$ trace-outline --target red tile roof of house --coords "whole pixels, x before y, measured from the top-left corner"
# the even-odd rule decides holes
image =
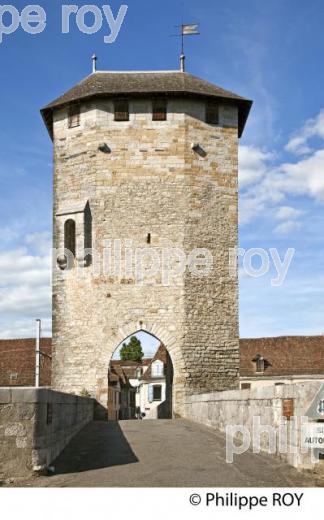
[[[272,337],[248,339],[240,339],[240,375],[244,377],[256,376],[256,363],[252,361],[257,355],[261,355],[265,360],[266,367],[264,372],[264,376],[320,375],[324,375],[324,336],[285,336],[281,337]]]
[[[264,357],[266,364],[265,376],[320,375],[324,375],[324,336],[286,336],[280,337],[240,339],[240,375],[244,377],[256,376],[255,365],[253,361],[258,354]],[[10,339],[8,340],[0,340],[0,386],[35,386],[35,339]],[[136,377],[136,370],[141,364],[134,362],[126,362],[119,360],[112,360],[113,373],[127,384],[128,378]],[[41,356],[41,386],[51,386],[51,361],[50,357]],[[153,359],[143,359],[143,365],[149,367],[142,378],[149,379],[151,375],[151,363],[158,358],[166,364],[168,354],[166,348],[161,344]],[[51,357],[51,338],[41,338],[41,351]],[[17,374],[17,379],[10,378],[12,376]]]

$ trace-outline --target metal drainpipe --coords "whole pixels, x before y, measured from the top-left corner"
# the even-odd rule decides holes
[[[39,389],[40,383],[40,348],[41,328],[41,320],[37,318],[36,323],[36,350],[35,355],[36,353],[35,373],[35,387]]]

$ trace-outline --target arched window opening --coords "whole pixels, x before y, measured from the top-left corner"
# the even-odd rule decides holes
[[[172,399],[173,365],[167,349],[159,339],[144,331],[138,331],[124,340],[117,348],[110,363],[108,373],[108,420],[147,419],[172,419]]]
[[[73,260],[76,254],[76,227],[74,219],[67,219],[64,225],[64,243],[65,255],[67,262],[68,268],[72,267]]]

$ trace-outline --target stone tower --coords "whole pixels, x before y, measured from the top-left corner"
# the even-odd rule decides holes
[[[238,320],[238,279],[229,268],[229,258],[237,244],[238,198],[238,139],[242,134],[252,102],[187,73],[175,71],[152,72],[94,72],[41,111],[54,145],[54,247],[56,251],[53,266],[53,387],[58,390],[79,392],[85,387],[104,408],[107,403],[107,371],[112,354],[121,341],[139,330],[147,331],[163,342],[172,358],[174,374],[173,398],[175,414],[181,414],[181,404],[185,395],[236,388],[238,383],[239,353]]]

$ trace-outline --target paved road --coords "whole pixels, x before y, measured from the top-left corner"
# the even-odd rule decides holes
[[[310,477],[302,475],[291,467],[273,458],[254,454],[250,452],[240,455],[232,465],[225,462],[225,439],[224,435],[206,427],[184,420],[148,421],[125,421],[117,423],[93,422],[81,431],[67,447],[54,464],[56,472],[54,476],[34,478],[21,484],[34,486],[85,487],[213,487],[251,486],[255,487],[268,486],[286,487],[293,486],[313,486],[314,482]]]

